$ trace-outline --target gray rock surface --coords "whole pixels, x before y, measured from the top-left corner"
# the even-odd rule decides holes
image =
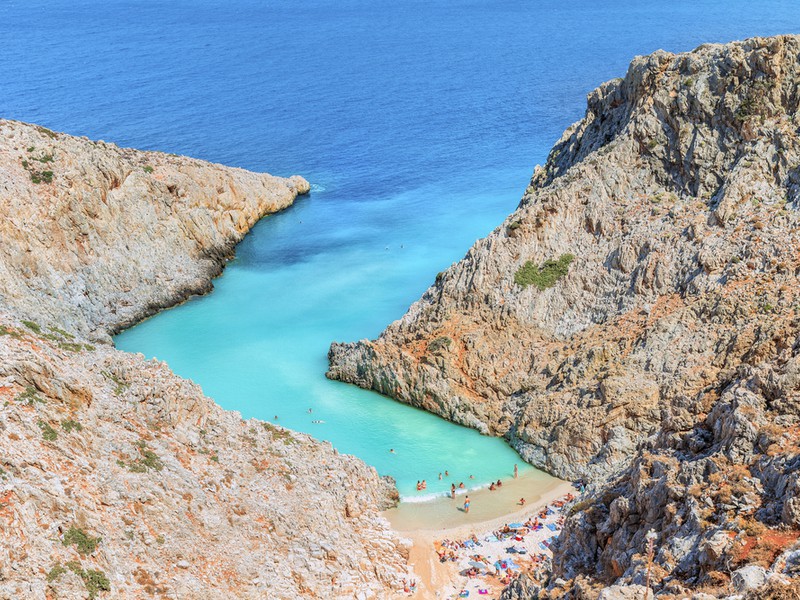
[[[758,589],[765,585],[767,581],[767,572],[763,567],[756,565],[748,565],[736,570],[731,573],[731,583],[734,589],[739,593]]]

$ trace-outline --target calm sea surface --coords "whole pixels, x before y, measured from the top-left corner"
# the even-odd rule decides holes
[[[535,164],[541,162],[564,128],[584,114],[586,93],[604,80],[623,75],[632,56],[660,49],[683,52],[703,43],[799,31],[800,3],[792,1],[481,1],[163,0],[0,0],[0,115],[127,146],[172,152],[280,175],[302,174],[314,184],[313,193],[285,212],[262,221],[246,239],[213,293],[150,319],[117,338],[118,347],[166,360],[177,373],[195,380],[224,407],[310,433],[396,477],[403,496],[416,498],[415,480],[426,478],[431,493],[450,485],[436,477],[444,469],[471,486],[509,475],[518,456],[505,444],[371,393],[324,379],[328,343],[376,336],[386,324],[400,317],[442,269],[461,257],[474,240],[485,235],[515,207]]]

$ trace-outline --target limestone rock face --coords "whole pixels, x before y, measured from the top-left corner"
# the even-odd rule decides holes
[[[206,292],[236,245],[262,216],[289,206],[298,195],[309,191],[309,185],[302,177],[280,178],[157,152],[143,152],[56,133],[41,127],[0,119],[0,210],[4,216],[0,224],[0,302],[24,317],[43,322],[55,322],[67,330],[93,334],[100,340],[191,294]]]
[[[205,289],[251,225],[267,213],[287,206],[309,186],[302,178],[282,179],[179,157],[129,150],[59,134],[31,125],[0,120],[0,416],[0,599],[177,597],[182,598],[388,598],[406,571],[408,549],[378,513],[396,500],[396,488],[363,463],[309,437],[222,410],[193,383],[175,376],[165,364],[117,351],[105,342],[111,333],[156,310]]]
[[[605,83],[589,95],[586,117],[569,128],[553,148],[544,167],[537,167],[516,212],[439,277],[421,299],[375,340],[331,345],[329,376],[375,390],[489,434],[505,436],[527,461],[563,478],[583,477],[594,483],[594,493],[569,520],[556,549],[555,574],[566,579],[588,576],[605,583],[642,584],[644,536],[652,527],[659,535],[655,585],[728,586],[731,570],[752,561],[765,567],[798,536],[797,452],[799,407],[798,243],[800,239],[800,146],[796,118],[800,95],[800,37],[784,36],[702,47],[685,54],[656,53],[634,59],[624,78]]]

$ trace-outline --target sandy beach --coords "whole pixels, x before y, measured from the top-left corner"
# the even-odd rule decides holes
[[[536,472],[505,481],[499,490],[491,491],[484,489],[469,492],[471,504],[469,514],[462,511],[465,494],[457,495],[455,500],[444,498],[423,503],[404,503],[383,513],[395,529],[412,541],[409,563],[415,571],[418,586],[413,598],[428,599],[454,598],[465,587],[476,588],[470,597],[475,596],[480,586],[489,592],[480,598],[497,598],[502,587],[492,577],[479,577],[467,583],[467,578],[459,573],[464,569],[467,553],[463,552],[458,562],[440,562],[433,545],[442,540],[463,540],[474,534],[481,540],[485,540],[493,532],[508,523],[523,522],[546,506],[574,491],[571,483],[556,479],[543,482]],[[529,545],[538,545],[540,538],[555,535],[550,529],[530,534],[525,538]],[[499,545],[509,546],[511,543],[494,543],[498,547],[482,541],[481,553],[491,552],[500,553]],[[518,503],[521,497],[527,499],[524,507]]]

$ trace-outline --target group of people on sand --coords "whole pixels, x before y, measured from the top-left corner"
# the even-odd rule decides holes
[[[494,491],[499,488],[502,487],[502,483],[500,479],[498,479],[497,482],[492,482],[489,487],[489,491]]]
[[[544,582],[553,568],[549,550],[552,538],[558,534],[563,526],[565,508],[577,499],[571,492],[530,515],[524,522],[506,524],[480,539],[474,533],[462,541],[443,540],[434,544],[439,562],[460,562],[463,566],[462,575],[481,584],[489,577],[501,585],[507,585],[522,573],[527,573],[537,582]],[[459,597],[469,597],[469,591],[465,589],[458,593]],[[477,594],[483,594],[479,586]],[[524,505],[524,497],[519,502]]]

